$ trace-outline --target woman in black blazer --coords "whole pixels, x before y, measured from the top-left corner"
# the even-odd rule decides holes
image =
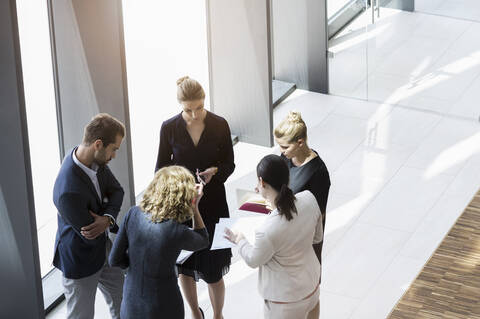
[[[199,210],[212,242],[216,222],[223,217],[229,217],[229,211],[226,199],[224,183],[234,170],[234,156],[229,126],[225,119],[204,109],[205,92],[197,81],[186,76],[177,81],[177,98],[183,110],[177,115],[163,122],[160,133],[160,141],[156,166],[156,170],[169,165],[182,165],[188,169],[194,174],[198,173],[198,178],[204,181],[204,196],[199,206]],[[223,277],[229,270],[232,255],[230,249],[210,250],[208,246],[206,249],[196,252],[182,264],[178,266],[178,270],[180,281],[185,298],[191,309],[193,319],[199,319],[203,317],[197,301],[196,281],[203,279],[207,284],[213,311],[213,319],[221,319],[225,292]]]
[[[203,194],[203,186],[195,184],[194,176],[185,168],[178,166],[170,166],[159,170],[155,175],[154,179],[148,187],[139,206],[132,207],[126,215],[110,254],[109,261],[112,266],[117,266],[128,269],[124,285],[121,309],[121,318],[125,319],[148,318],[184,318],[184,309],[183,300],[177,282],[175,264],[181,250],[195,251],[207,247],[209,243],[208,235],[198,209],[198,205]],[[183,222],[192,219],[193,230],[186,226]]]

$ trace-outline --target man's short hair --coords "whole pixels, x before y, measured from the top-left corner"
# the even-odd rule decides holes
[[[114,117],[106,113],[100,113],[95,116],[92,119],[85,127],[84,131],[83,144],[90,145],[94,142],[99,139],[102,141],[104,147],[106,147],[110,144],[115,143],[117,135],[119,135],[123,138],[125,135],[125,128],[124,124]]]

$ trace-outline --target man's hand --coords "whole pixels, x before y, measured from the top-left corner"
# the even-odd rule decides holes
[[[94,217],[94,222],[88,225],[81,228],[81,234],[86,238],[90,240],[94,239],[106,231],[110,224],[110,221],[108,216],[101,216],[96,214],[91,211],[88,212]]]

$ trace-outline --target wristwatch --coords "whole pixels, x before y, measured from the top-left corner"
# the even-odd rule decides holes
[[[110,227],[114,226],[115,225],[115,221],[112,216],[107,216],[109,219]]]
[[[109,229],[110,233],[117,233],[119,228],[117,224],[115,223],[115,219],[111,216],[110,215],[106,215],[109,219]]]

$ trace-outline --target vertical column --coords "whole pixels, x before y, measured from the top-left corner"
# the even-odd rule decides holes
[[[55,73],[56,96],[62,149],[63,154],[80,143],[83,135],[83,128],[95,114],[102,112],[109,113],[124,122],[128,133],[115,159],[109,165],[125,191],[122,213],[135,203],[131,149],[131,144],[124,48],[123,27],[121,0],[72,0],[58,1],[48,0],[51,29],[53,62]]]
[[[272,100],[272,82],[270,39],[270,23],[269,0],[207,0],[207,27],[209,46],[210,87],[211,101],[211,109],[216,113],[226,118],[230,125],[233,134],[238,135],[240,141],[267,146],[273,146],[272,129],[273,125]]]
[[[273,45],[274,65],[274,79],[295,83],[298,88],[328,94],[328,70],[327,47],[328,43],[326,1],[308,0],[271,0]]]
[[[0,178],[0,296],[1,303],[0,312],[0,318],[44,318],[43,297],[42,293],[33,192],[29,148],[21,65],[16,8],[16,1],[12,0],[0,1],[0,145],[1,149]]]

